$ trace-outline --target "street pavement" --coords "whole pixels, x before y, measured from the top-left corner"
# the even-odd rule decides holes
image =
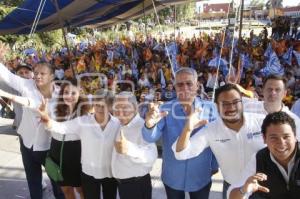
[[[14,130],[11,126],[12,120],[0,118],[0,199],[30,199],[26,180],[19,148],[19,139]],[[160,157],[156,162],[151,173],[152,178],[153,190],[153,199],[166,199],[166,197],[163,185],[160,179],[161,167],[161,161]],[[213,177],[213,183],[210,195],[210,199],[221,199],[222,197],[221,193],[222,189],[222,177],[220,172]],[[44,191],[44,195],[43,199],[54,199],[51,189],[50,181],[44,171],[43,176],[48,186]],[[186,198],[189,199],[188,195]]]

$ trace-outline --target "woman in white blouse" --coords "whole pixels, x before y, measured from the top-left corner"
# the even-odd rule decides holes
[[[86,115],[64,122],[56,122],[49,117],[45,104],[40,107],[39,111],[41,115],[41,120],[45,125],[47,129],[54,133],[65,134],[75,134],[81,139],[81,154],[82,174],[81,178],[84,197],[86,199],[100,199],[101,185],[103,189],[103,199],[115,199],[117,191],[117,181],[112,176],[111,161],[115,138],[117,133],[120,129],[120,124],[118,120],[109,113],[109,107],[106,106],[112,98],[112,94],[105,90],[99,90],[93,100],[94,114]]]
[[[62,169],[63,181],[57,183],[61,186],[61,187],[66,199],[76,199],[75,190],[80,194],[80,199],[84,199],[83,194],[81,187],[81,174],[82,172],[80,158],[81,160],[81,143],[79,138],[76,134],[72,134],[64,135],[54,133],[52,136],[51,145],[49,155],[59,166],[60,164],[60,154],[62,145],[63,143],[62,160]],[[90,110],[90,106],[88,102],[86,97],[80,94],[80,89],[76,80],[76,79],[67,81],[61,85],[61,89],[59,94],[59,98],[55,107],[55,120],[61,122],[73,119],[80,116],[88,114]]]

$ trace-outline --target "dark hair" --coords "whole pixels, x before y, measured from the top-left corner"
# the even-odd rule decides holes
[[[55,73],[55,69],[52,64],[48,63],[49,62],[40,61],[42,62],[38,62],[37,65],[38,67],[39,65],[46,66],[49,70],[52,75],[53,74]]]
[[[70,79],[72,80],[67,80],[68,82],[62,84],[61,87],[59,94],[59,99],[58,97],[57,105],[55,108],[55,114],[57,118],[57,121],[65,121],[67,120],[67,116],[74,114],[75,114],[73,118],[87,114],[88,114],[91,108],[91,107],[88,102],[88,99],[80,94],[79,98],[71,114],[70,109],[68,105],[64,103],[63,94],[66,87],[71,85],[77,87],[78,85],[78,83],[76,79]],[[76,115],[76,111],[78,111],[81,113],[78,115]],[[80,110],[77,109],[80,108]]]
[[[290,125],[295,136],[296,134],[296,127],[294,119],[289,116],[286,112],[280,111],[278,112],[276,112],[268,114],[263,121],[262,127],[262,132],[265,137],[266,135],[266,131],[269,126],[273,124],[286,124]]]
[[[216,89],[215,93],[215,97],[214,102],[217,103],[219,95],[224,92],[226,92],[232,90],[236,90],[239,94],[241,97],[242,95],[240,91],[236,85],[234,84],[228,83],[222,86],[217,89]]]
[[[265,78],[264,77],[263,83],[263,87],[264,87],[267,81],[270,80],[275,80],[282,81],[284,85],[285,90],[287,87],[287,81],[285,77],[272,74],[270,75]]]

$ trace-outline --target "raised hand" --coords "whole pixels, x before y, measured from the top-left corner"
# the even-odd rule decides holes
[[[199,113],[203,110],[196,108],[195,110],[191,109],[190,109],[187,111],[189,114],[186,121],[185,126],[181,134],[178,139],[176,146],[176,152],[179,152],[183,150],[187,147],[188,140],[190,139],[191,134],[193,130],[194,129],[204,125],[208,123],[208,121],[199,119]]]
[[[208,123],[208,121],[206,120],[199,119],[199,113],[203,110],[199,108],[195,108],[197,109],[191,111],[191,112],[188,116],[185,126],[186,130],[191,131],[196,128],[200,127]]]
[[[168,114],[168,112],[166,111],[161,112],[159,109],[159,105],[160,107],[161,103],[150,103],[149,106],[149,110],[147,114],[146,113],[145,123],[146,127],[151,128],[157,124],[160,120]]]
[[[266,175],[263,173],[257,173],[254,175],[249,177],[242,188],[244,193],[253,193],[257,191],[260,191],[268,193],[270,190],[266,187],[260,185],[259,182],[267,180],[267,175]]]
[[[120,137],[119,141],[115,141],[115,148],[118,153],[122,154],[126,154],[128,150],[127,141],[127,140],[124,134],[122,128],[120,131]]]
[[[37,110],[40,115],[40,121],[45,124],[48,125],[51,119],[49,116],[48,111],[48,99],[44,99],[43,97],[42,102],[38,110]]]

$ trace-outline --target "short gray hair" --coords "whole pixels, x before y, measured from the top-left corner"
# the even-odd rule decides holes
[[[112,91],[105,89],[100,89],[98,90],[97,90],[93,96],[92,100],[95,102],[103,100],[107,103],[110,103],[111,104],[113,100],[114,96]]]
[[[192,69],[194,68],[185,67],[181,67],[180,69],[175,72],[175,82],[176,84],[176,79],[178,75],[183,73],[187,73],[192,75],[194,80],[197,81],[198,77],[198,75],[196,71],[197,70]]]
[[[136,97],[133,92],[127,91],[123,91],[119,93],[115,96],[114,102],[115,102],[117,98],[127,98],[129,102],[133,104],[135,108],[138,105]]]

